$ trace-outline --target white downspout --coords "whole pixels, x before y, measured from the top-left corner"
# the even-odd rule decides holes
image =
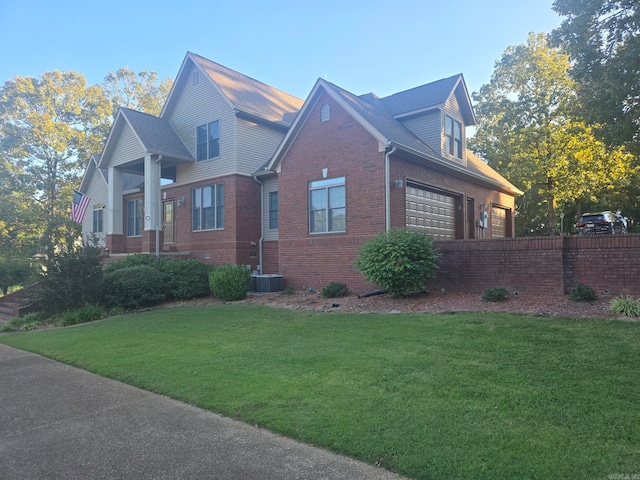
[[[259,259],[259,263],[257,267],[258,274],[262,274],[263,254],[264,228],[264,185],[255,175],[253,178],[260,186],[260,224],[260,237],[258,243],[259,253],[258,251]]]
[[[385,154],[385,227],[387,232],[391,229],[390,199],[390,173],[389,158],[396,150],[395,146],[388,150]]]

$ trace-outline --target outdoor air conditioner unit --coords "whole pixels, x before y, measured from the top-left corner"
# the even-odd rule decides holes
[[[255,275],[252,275],[252,278],[250,286],[250,290],[251,290],[257,293],[267,293],[283,291],[283,279],[282,275],[272,274],[259,274]]]

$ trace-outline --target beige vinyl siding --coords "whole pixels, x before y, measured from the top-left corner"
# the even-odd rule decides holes
[[[269,194],[272,192],[278,191],[278,183],[277,178],[273,178],[265,179],[263,182],[263,193],[262,212],[262,216],[264,239],[268,241],[278,240],[278,230],[269,230]]]
[[[247,120],[238,118],[236,123],[237,127],[237,162],[236,169],[237,173],[244,175],[252,175],[265,163],[272,157],[276,149],[282,140],[284,133]]]
[[[129,125],[123,122],[119,128],[119,131],[115,137],[117,140],[110,159],[109,159],[107,164],[114,167],[125,164],[144,157],[145,151]]]
[[[83,192],[91,199],[82,223],[82,228],[83,240],[87,241],[92,238],[93,222],[93,214],[94,206],[98,204],[107,205],[107,186],[102,176],[97,168],[95,168],[88,184],[87,191]],[[108,230],[108,218],[106,207],[103,211],[103,232],[96,235],[100,246],[105,246],[106,238],[106,233]]]
[[[220,157],[178,166],[176,184],[189,183],[207,178],[212,178],[235,173],[236,167],[236,138],[235,115],[230,105],[208,77],[200,73],[198,83],[194,85],[192,81],[193,65],[189,64],[183,73],[183,83],[180,91],[173,92],[177,96],[174,108],[166,118],[172,126],[194,158],[196,158],[196,127],[215,121],[220,121]]]
[[[435,151],[440,152],[442,147],[441,142],[442,131],[440,110],[435,110],[435,111],[406,119],[401,119],[402,122],[407,128]]]
[[[451,95],[445,104],[442,110],[441,121],[441,129],[440,131],[441,135],[440,152],[442,152],[443,157],[465,165],[467,164],[465,153],[466,151],[466,128],[462,114],[461,114],[459,105],[455,95]],[[446,153],[445,119],[446,115],[461,123],[462,127],[462,160]]]

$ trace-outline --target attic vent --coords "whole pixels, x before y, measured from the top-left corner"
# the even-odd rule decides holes
[[[329,120],[330,118],[330,106],[327,104],[323,104],[320,111],[320,120],[321,122],[325,122]]]
[[[198,70],[194,70],[192,74],[192,83],[193,85],[197,85],[199,80]]]

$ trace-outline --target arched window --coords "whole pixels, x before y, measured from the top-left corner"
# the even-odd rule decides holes
[[[320,115],[320,120],[321,122],[325,122],[329,120],[330,118],[330,106],[327,104],[323,104],[321,108]]]

